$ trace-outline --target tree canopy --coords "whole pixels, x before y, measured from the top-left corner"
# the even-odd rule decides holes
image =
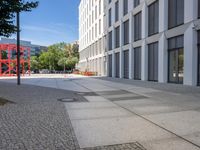
[[[38,57],[33,56],[31,59],[31,69],[34,70],[42,69],[55,70],[70,70],[74,69],[76,64],[77,64],[79,59],[78,44],[73,44],[59,43],[57,44],[56,44],[49,46],[47,51],[43,51]]]
[[[37,2],[39,1],[31,2],[26,2],[23,0],[0,0],[0,36],[3,36],[8,37],[12,34],[16,32],[17,30],[16,26],[14,22],[15,20],[15,16],[16,12],[31,11],[32,9],[37,7],[39,3]]]

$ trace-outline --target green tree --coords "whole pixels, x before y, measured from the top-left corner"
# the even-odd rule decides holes
[[[9,36],[17,31],[16,25],[14,23],[15,19],[15,13],[18,12],[26,11],[30,11],[38,6],[38,2],[26,2],[23,0],[1,0],[0,3],[0,36],[4,36],[9,37]]]
[[[68,58],[64,57],[62,58],[58,61],[58,65],[62,67],[63,67],[63,71],[65,72],[67,63],[67,59]]]
[[[37,56],[32,56],[31,59],[31,70],[39,70],[39,60]]]
[[[69,57],[67,60],[66,64],[67,68],[71,70],[75,68],[75,66],[78,62],[78,58],[76,57]]]

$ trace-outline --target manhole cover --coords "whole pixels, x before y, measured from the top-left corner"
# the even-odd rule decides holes
[[[58,99],[58,101],[65,102],[74,102],[78,100],[74,98],[61,98],[63,99]]]

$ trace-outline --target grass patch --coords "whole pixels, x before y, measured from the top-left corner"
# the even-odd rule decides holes
[[[7,103],[11,103],[11,102],[5,99],[0,97],[0,106],[7,104]]]

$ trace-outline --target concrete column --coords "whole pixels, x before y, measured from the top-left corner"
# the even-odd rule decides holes
[[[184,84],[187,85],[191,85],[195,86],[197,83],[197,30],[196,32],[193,28],[193,25],[192,22],[185,32],[184,37]],[[185,14],[184,19],[185,23],[189,22],[196,19],[197,17],[197,0],[193,0],[187,1],[189,0],[184,0],[185,3],[184,8]]]
[[[184,84],[187,85],[191,85],[195,86],[197,83],[197,32],[193,30],[193,24],[191,24],[189,28],[186,31],[184,37]]]
[[[113,50],[112,55],[112,77],[115,77],[115,65],[116,61],[115,58],[115,54]]]
[[[148,54],[146,42],[147,41],[143,40],[142,45],[142,50],[141,48],[142,53],[141,54],[142,58],[141,61],[142,59],[141,66],[141,79],[143,80],[147,80],[148,74]],[[145,39],[147,37],[148,33],[148,9],[146,3],[144,3],[142,10],[142,39]]]
[[[119,68],[120,72],[120,78],[123,78],[124,76],[124,62],[123,51],[122,47],[123,43],[123,36],[124,32],[123,29],[124,31],[123,24],[122,20],[120,20],[120,70]]]
[[[130,32],[129,37],[130,42],[129,49],[129,79],[133,79],[134,78],[133,75],[134,75],[133,70],[134,70],[133,67],[134,69],[133,64],[133,57],[134,59],[133,54],[133,48],[132,44],[134,39],[133,34],[133,19],[134,21],[132,14],[133,13],[129,13],[129,34]]]
[[[145,41],[143,41],[141,51],[141,80],[146,81],[148,78],[148,55],[147,46]]]
[[[166,0],[159,0],[159,32],[163,32],[159,40],[159,52],[158,57],[159,55],[158,62],[158,81],[164,83],[166,83],[168,80],[168,54],[167,38],[165,36],[165,32],[168,28],[168,19],[165,18],[168,18],[168,1]]]
[[[159,47],[158,58],[159,56],[158,61],[158,81],[162,83],[166,83],[168,80],[168,55],[167,44],[167,40],[164,34],[165,33],[163,33],[159,40]]]

